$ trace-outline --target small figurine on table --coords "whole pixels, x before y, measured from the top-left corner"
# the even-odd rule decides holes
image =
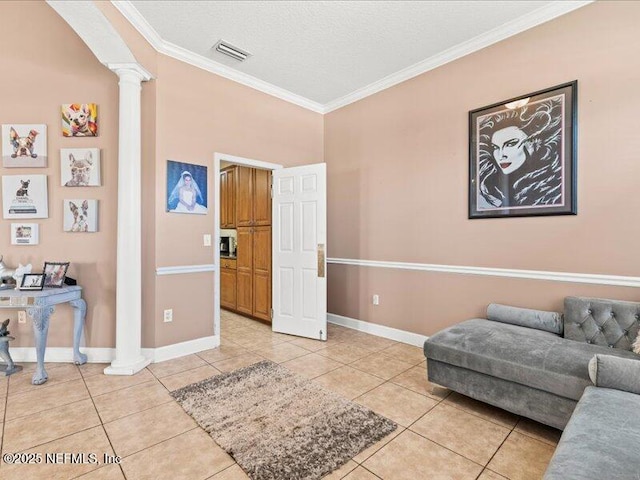
[[[0,359],[6,363],[6,366],[0,365],[0,371],[5,371],[5,377],[22,370],[22,366],[15,365],[9,353],[9,341],[15,338],[9,335],[8,326],[10,319],[6,319],[0,326]]]

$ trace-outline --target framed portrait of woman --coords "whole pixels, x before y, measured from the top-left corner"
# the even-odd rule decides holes
[[[207,167],[198,165],[168,160],[167,165],[167,211],[173,213],[196,214],[207,214],[208,208],[207,203]]]
[[[576,169],[577,109],[577,80],[568,83],[508,100],[469,112],[470,149],[469,162],[469,219],[549,215],[577,215]]]

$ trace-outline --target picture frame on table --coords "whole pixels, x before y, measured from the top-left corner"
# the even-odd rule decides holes
[[[18,288],[21,290],[39,291],[43,290],[44,285],[45,281],[45,274],[41,273],[37,274],[29,273],[23,275],[20,287]]]
[[[63,287],[65,278],[70,264],[70,262],[45,262],[43,269],[43,273],[45,277],[44,282],[44,287],[53,288],[59,288]]]
[[[576,158],[577,136],[577,80],[521,96],[474,110],[469,112],[469,219],[508,217],[522,217],[548,215],[577,215],[577,163]]]

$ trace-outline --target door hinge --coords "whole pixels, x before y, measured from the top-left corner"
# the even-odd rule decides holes
[[[274,311],[272,307],[270,310],[270,318],[273,319],[274,313]]]
[[[273,173],[271,173],[270,178],[270,195],[272,199],[273,197]]]
[[[319,332],[319,339],[322,340],[323,338],[323,332],[321,329]]]

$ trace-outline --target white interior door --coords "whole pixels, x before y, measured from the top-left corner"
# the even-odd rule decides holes
[[[325,163],[273,170],[272,224],[273,228],[272,245],[273,299],[272,297],[273,315],[272,325],[273,331],[317,339],[327,340],[327,316],[326,251],[326,167]]]

